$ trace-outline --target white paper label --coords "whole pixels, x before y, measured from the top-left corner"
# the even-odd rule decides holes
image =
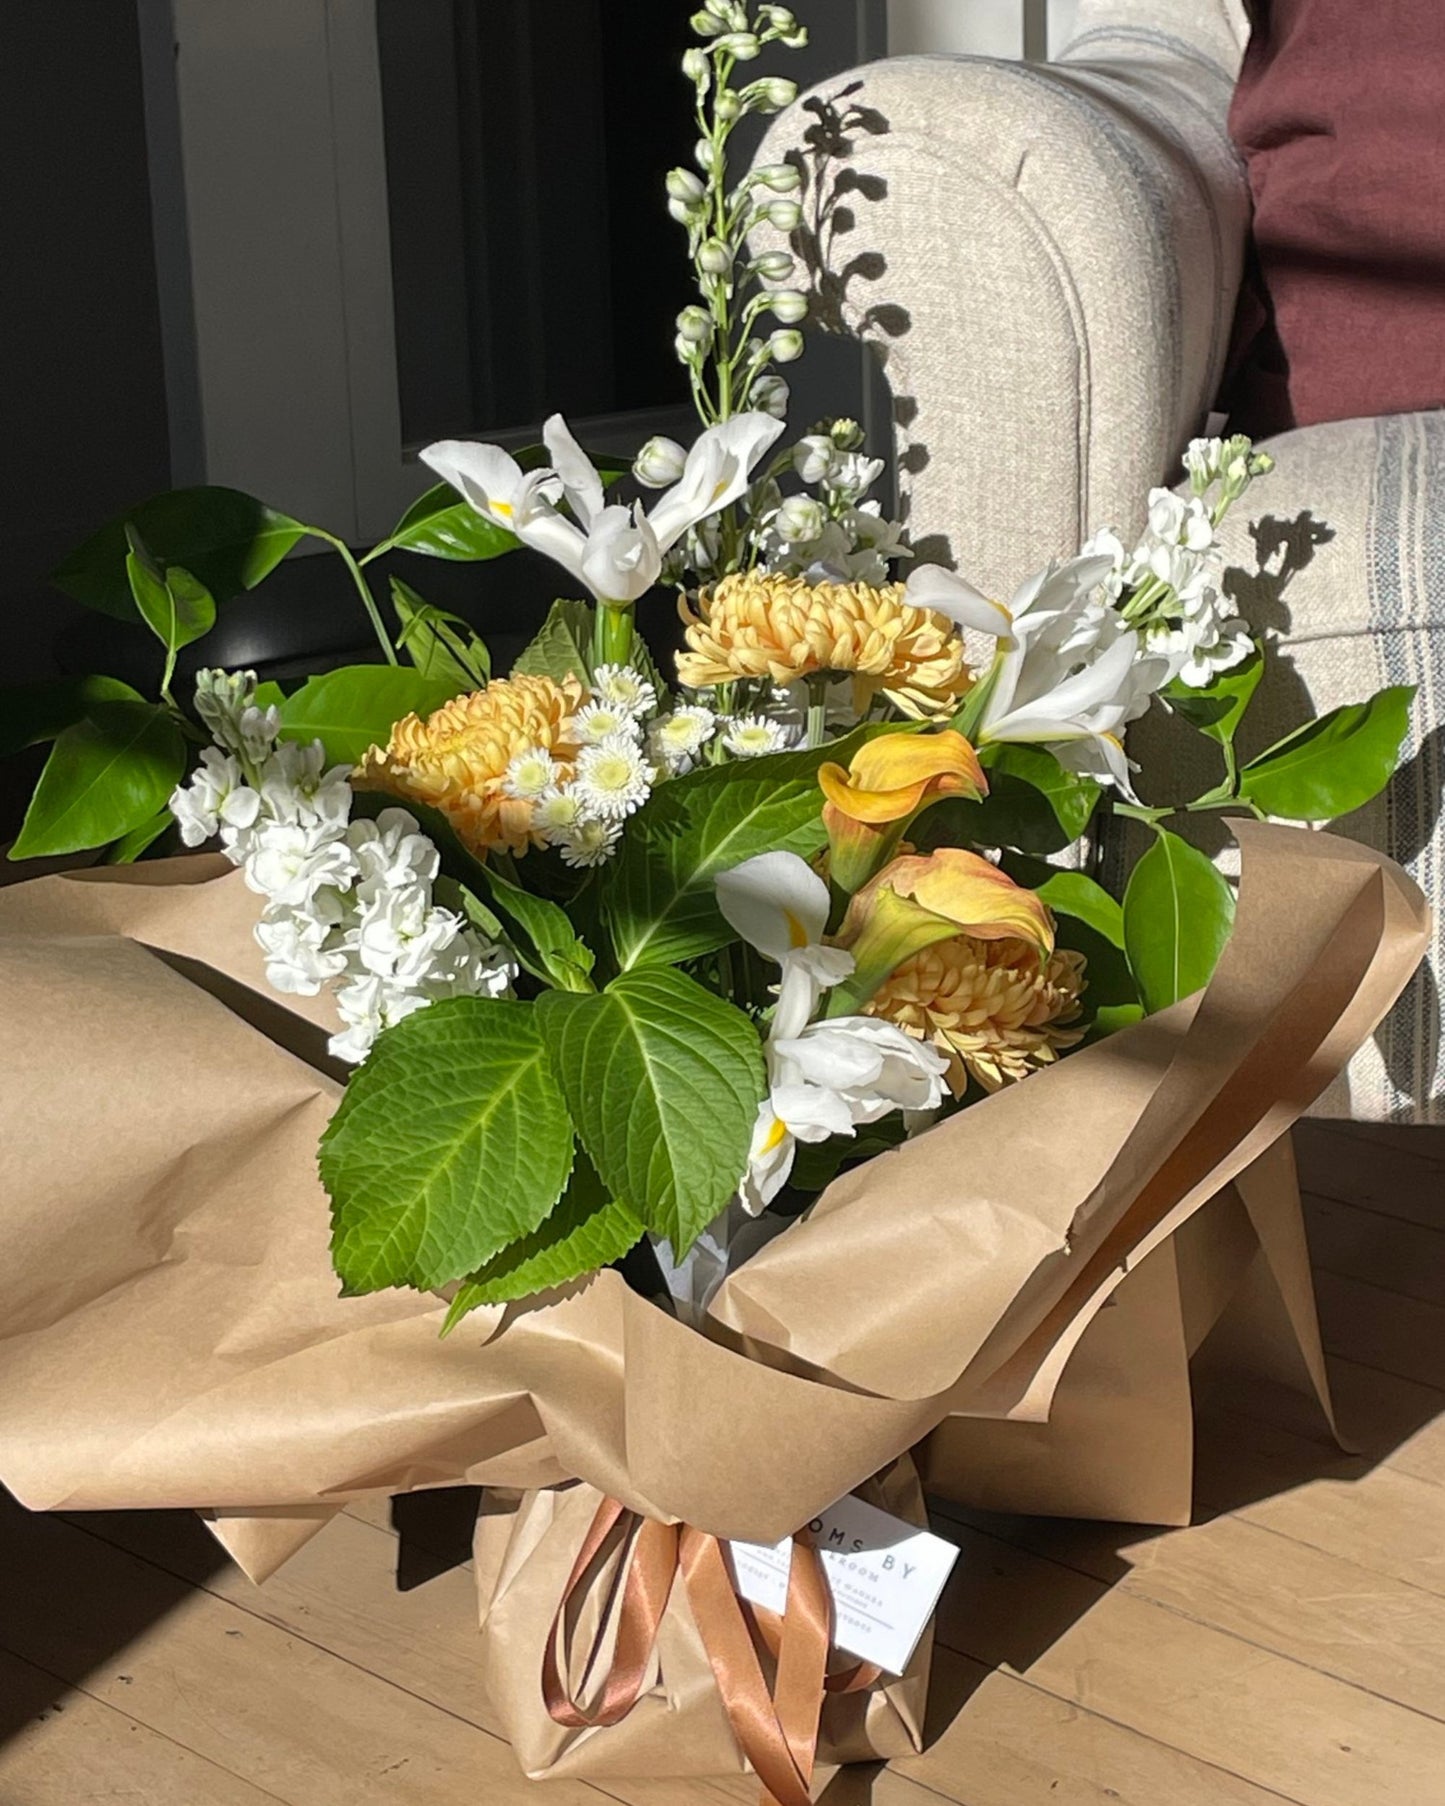
[[[954,1545],[849,1495],[808,1526],[819,1553],[832,1600],[834,1647],[896,1676],[904,1673],[959,1553]],[[792,1543],[791,1537],[772,1547],[736,1541],[728,1545],[738,1594],[753,1604],[780,1614],[785,1610]]]

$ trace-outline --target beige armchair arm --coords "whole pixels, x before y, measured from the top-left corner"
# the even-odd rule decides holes
[[[1247,186],[1224,130],[1243,35],[1237,9],[1222,0],[1084,1],[1078,37],[1059,63],[1044,66],[945,56],[893,58],[823,84],[773,124],[763,157],[802,156],[809,174],[803,233],[821,324],[869,340],[881,351],[892,391],[901,479],[915,545],[997,592],[1104,524],[1135,528],[1148,486],[1163,481],[1186,441],[1201,429],[1221,372],[1240,274],[1248,214]]]

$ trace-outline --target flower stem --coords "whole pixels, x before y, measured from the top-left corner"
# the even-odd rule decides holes
[[[816,675],[809,678],[807,683],[808,699],[806,744],[809,749],[821,747],[826,739],[826,712],[828,681],[827,675]]]
[[[632,610],[628,605],[598,602],[594,622],[593,667],[605,664],[628,665],[631,661],[635,637]]]
[[[305,531],[334,547],[346,566],[358,591],[387,663],[395,667],[399,662],[395,648],[387,631],[375,598],[364,573],[350,549],[342,539],[320,528],[308,527]]]

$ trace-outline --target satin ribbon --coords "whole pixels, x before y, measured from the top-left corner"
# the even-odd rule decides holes
[[[735,1737],[762,1784],[761,1806],[809,1806],[824,1695],[860,1691],[876,1683],[881,1670],[864,1662],[830,1676],[827,1667],[831,1636],[830,1599],[819,1554],[804,1532],[794,1537],[785,1613],[781,1616],[754,1608],[738,1597],[720,1541],[689,1526],[668,1526],[638,1516],[610,1498],[600,1504],[576,1559],[545,1643],[542,1674],[543,1695],[550,1717],[569,1729],[613,1725],[627,1716],[644,1692],[660,1625],[679,1571]],[[595,1706],[584,1709],[564,1681],[567,1623],[582,1584],[628,1539],[613,1659]],[[600,1652],[605,1628],[598,1628],[578,1691],[587,1692]],[[759,1641],[773,1660],[774,1680],[770,1690],[759,1655]]]

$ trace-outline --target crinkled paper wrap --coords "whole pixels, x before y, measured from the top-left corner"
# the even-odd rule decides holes
[[[685,1587],[675,1583],[660,1628],[648,1687],[630,1714],[617,1726],[574,1729],[556,1724],[547,1712],[541,1682],[543,1646],[575,1558],[602,1495],[582,1485],[509,1496],[486,1493],[473,1544],[483,1626],[481,1668],[488,1723],[511,1744],[525,1772],[533,1778],[636,1776],[702,1777],[746,1772]],[[884,1677],[864,1692],[830,1695],[824,1704],[817,1755],[820,1765],[889,1760],[921,1749],[932,1647],[932,1626],[928,1626],[903,1677]],[[927,1527],[927,1515],[914,1464],[905,1457],[859,1489],[867,1501],[913,1525]],[[582,1619],[584,1649],[597,1631],[598,1612]]]
[[[1243,888],[1235,933],[1207,992],[995,1096],[833,1184],[813,1211],[727,1280],[700,1335],[605,1273],[547,1302],[480,1314],[442,1342],[444,1305],[410,1293],[342,1301],[327,1256],[327,1205],[316,1174],[315,1147],[339,1089],[316,1063],[321,1033],[266,994],[251,934],[258,902],[235,876],[198,861],[39,880],[0,895],[0,1107],[5,1113],[6,1178],[0,1206],[0,1478],[31,1508],[199,1507],[252,1572],[262,1572],[349,1498],[464,1482],[532,1490],[579,1478],[637,1510],[723,1536],[775,1542],[910,1448],[950,1414],[1041,1422],[1084,1330],[1126,1275],[1279,1138],[1371,1032],[1411,975],[1425,944],[1428,914],[1418,888],[1382,855],[1323,834],[1242,823]]]

